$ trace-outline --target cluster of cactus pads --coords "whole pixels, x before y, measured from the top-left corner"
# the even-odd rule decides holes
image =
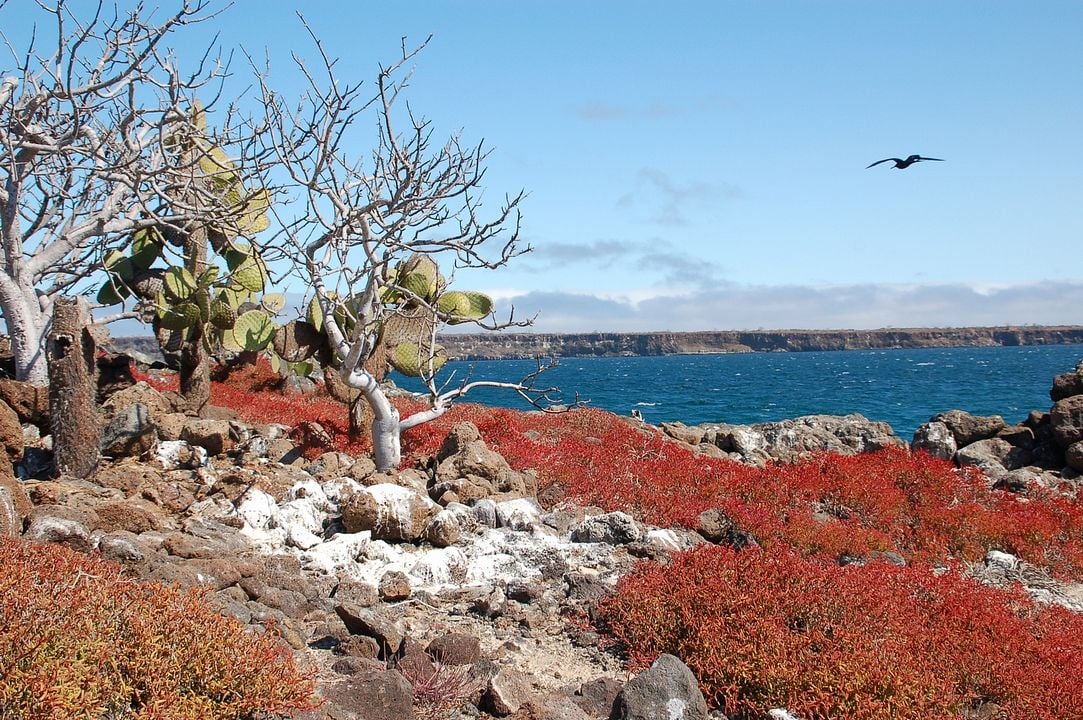
[[[101,305],[116,305],[133,296],[139,300],[145,319],[153,323],[163,351],[172,352],[194,337],[199,337],[208,351],[267,352],[276,371],[307,375],[313,371],[313,355],[322,363],[330,362],[322,329],[322,314],[315,298],[309,306],[307,321],[295,320],[280,328],[273,319],[286,303],[283,294],[264,293],[268,277],[267,266],[252,246],[239,240],[269,228],[270,195],[266,189],[246,190],[239,167],[208,136],[204,109],[196,102],[184,129],[168,139],[168,149],[177,155],[182,169],[203,184],[205,198],[213,199],[213,222],[188,230],[187,243],[173,228],[152,225],[133,232],[128,255],[114,250],[103,259],[108,275],[96,298]],[[365,333],[376,338],[374,350],[365,367],[380,379],[389,365],[407,376],[432,376],[446,361],[446,353],[435,341],[437,326],[483,320],[493,312],[493,300],[480,292],[447,290],[447,282],[432,257],[416,253],[382,274],[379,312],[361,313],[358,298],[335,299],[337,323],[350,336],[358,317],[376,317]],[[191,240],[199,232],[226,267],[207,261],[201,249],[194,258]],[[170,244],[184,248],[169,265],[165,251]]]
[[[380,301],[382,306],[381,318],[368,331],[376,336],[375,348],[366,368],[379,378],[387,364],[404,375],[418,377],[431,377],[447,360],[446,354],[435,338],[439,324],[454,324],[482,320],[493,312],[493,302],[488,296],[478,292],[448,290],[446,280],[431,256],[415,253],[403,262],[390,269],[381,285]],[[351,335],[360,313],[357,299],[351,298],[336,303],[335,319],[345,334]],[[309,306],[307,321],[318,331],[322,328],[322,315],[317,301],[313,299]]]
[[[260,351],[267,347],[275,333],[274,315],[286,304],[283,294],[262,294],[269,276],[265,263],[250,245],[237,239],[250,236],[269,228],[270,195],[266,189],[247,191],[236,164],[207,137],[205,113],[201,105],[194,104],[187,130],[170,138],[169,145],[201,181],[214,204],[211,215],[219,220],[189,231],[201,233],[225,264],[225,270],[217,264],[198,261],[179,253],[176,264],[164,264],[167,244],[184,245],[179,239],[167,243],[167,234],[177,235],[167,227],[149,226],[132,234],[129,256],[114,250],[103,259],[109,276],[96,297],[102,305],[118,304],[133,295],[139,299],[146,319],[152,321],[163,350],[175,350],[197,326],[203,332],[196,333],[212,352],[220,346],[233,351]]]

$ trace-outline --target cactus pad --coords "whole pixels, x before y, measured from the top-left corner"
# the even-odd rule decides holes
[[[209,322],[217,328],[224,330],[232,328],[237,320],[237,314],[234,308],[227,303],[221,300],[216,300],[210,304]]]
[[[167,298],[177,301],[183,301],[189,298],[198,288],[196,280],[186,268],[176,266],[168,269],[163,276],[164,289]]]
[[[437,308],[444,320],[450,324],[458,324],[464,322],[483,319],[493,312],[493,303],[490,297],[482,293],[470,291],[450,291],[442,295],[437,302]]]
[[[418,377],[429,372],[431,362],[431,371],[436,372],[445,363],[447,359],[442,347],[437,345],[432,348],[432,353],[425,352],[417,344],[409,342],[403,342],[394,347],[388,354],[388,362],[397,370],[407,376]]]
[[[155,261],[161,254],[164,244],[164,238],[158,228],[150,227],[137,230],[132,234],[132,252],[130,261],[133,268],[139,271],[144,271],[150,268]]]
[[[201,322],[201,315],[199,307],[195,303],[185,302],[173,306],[159,307],[158,312],[158,320],[161,327],[171,330],[182,330],[193,326]]]
[[[260,292],[265,288],[266,270],[262,265],[261,261],[255,256],[248,256],[245,261],[239,264],[232,272],[232,278],[235,283],[246,290],[253,292]]]
[[[264,349],[274,338],[277,328],[270,316],[262,310],[251,310],[238,316],[231,330],[224,331],[222,341],[224,346],[234,351],[258,351]]]

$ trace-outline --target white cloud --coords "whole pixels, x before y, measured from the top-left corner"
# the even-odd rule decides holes
[[[984,284],[921,284],[901,285],[875,284],[816,286],[745,286],[733,284],[689,292],[668,288],[630,288],[616,292],[533,291],[513,288],[479,288],[494,298],[498,317],[504,319],[513,305],[516,321],[536,316],[534,326],[516,331],[561,333],[784,329],[871,329],[891,327],[946,327],[1024,325],[1083,325],[1083,282],[1046,282],[1007,286]],[[145,325],[127,323],[109,328],[114,336],[150,334]],[[453,332],[476,332],[475,326],[461,325],[448,329]]]
[[[954,284],[918,285],[764,286],[731,285],[683,294],[652,289],[605,296],[592,293],[548,292],[526,292],[511,299],[520,318],[538,314],[532,332],[628,332],[748,329],[870,329],[888,327],[948,327],[1040,324],[1069,325],[1083,322],[1083,283],[1050,282],[1001,287]],[[507,299],[498,302],[498,308],[507,308]]]

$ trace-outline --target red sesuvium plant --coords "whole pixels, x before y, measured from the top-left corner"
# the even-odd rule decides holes
[[[127,579],[121,566],[59,546],[0,537],[0,717],[4,720],[51,720],[55,718],[129,718],[133,720],[231,720],[314,707],[312,675],[299,671],[288,648],[273,633],[252,633],[235,619],[222,616],[209,605],[205,593]]]
[[[693,669],[709,702],[735,720],[760,719],[773,707],[783,707],[804,720],[943,720],[965,717],[964,711],[994,702],[1010,720],[1064,720],[1083,716],[1083,616],[1058,607],[1038,608],[1019,591],[1011,592],[983,586],[961,575],[957,569],[937,572],[926,566],[897,567],[883,562],[844,566],[810,560],[789,548],[741,550],[710,546],[677,555],[669,566],[645,562],[619,582],[618,591],[603,604],[600,612],[610,631],[625,645],[633,667],[644,667],[661,653],[677,654]]]
[[[978,561],[991,548],[1013,553],[1068,580],[1083,579],[1083,502],[1034,488],[1022,496],[992,488],[980,472],[898,448],[846,457],[826,453],[796,464],[756,468],[699,454],[649,428],[639,428],[610,413],[588,409],[552,416],[462,403],[434,422],[411,429],[402,436],[406,464],[434,455],[453,424],[473,421],[488,444],[518,470],[534,469],[543,487],[557,489],[570,501],[630,512],[653,525],[694,527],[701,511],[720,507],[764,547],[740,552],[713,547],[676,555],[668,566],[644,564],[624,579],[603,610],[609,631],[623,644],[634,666],[644,666],[664,651],[679,655],[696,673],[710,701],[736,720],[762,717],[770,707],[786,707],[804,720],[966,718],[966,710],[994,702],[1010,720],[1083,718],[1083,618],[1059,607],[1036,607],[1020,592],[985,587],[962,575],[960,561]],[[318,420],[338,442],[347,428],[344,406],[321,407],[317,400],[272,398],[271,393],[215,386],[211,398],[253,421]],[[866,556],[871,551],[895,551],[909,562],[905,568],[879,563],[839,566],[841,556]],[[397,399],[408,413],[410,399]]]

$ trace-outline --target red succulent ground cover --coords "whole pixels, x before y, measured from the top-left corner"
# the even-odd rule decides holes
[[[136,720],[225,720],[312,707],[314,683],[310,675],[297,670],[291,653],[275,635],[250,633],[235,619],[222,616],[209,605],[204,593],[126,579],[122,567],[54,544],[38,544],[0,536],[0,718],[14,720],[121,717]]]
[[[711,546],[680,554],[669,566],[648,563],[624,579],[602,610],[612,630],[628,648],[634,666],[645,666],[662,652],[681,656],[697,675],[709,703],[736,720],[764,718],[770,708],[783,707],[802,719],[846,718],[850,720],[920,719],[935,720],[962,717],[962,710],[995,702],[1002,717],[1023,720],[1064,720],[1083,717],[1083,641],[1079,616],[1059,607],[1037,608],[1020,592],[1007,592],[977,584],[953,570],[936,574],[927,566],[897,567],[883,562],[844,566],[810,561],[788,548],[737,551]]]
[[[650,429],[637,428],[612,414],[590,409],[552,415],[461,404],[441,418],[408,431],[402,440],[408,462],[434,454],[455,422],[473,421],[488,444],[518,470],[535,469],[542,484],[575,502],[626,511],[653,525],[693,527],[702,511],[719,507],[762,544],[762,550],[703,549],[679,555],[668,565],[645,563],[625,579],[603,612],[611,632],[638,666],[651,662],[661,651],[675,653],[695,670],[709,699],[737,720],[762,717],[767,708],[785,706],[805,720],[833,718],[959,718],[982,703],[996,703],[1008,719],[1064,720],[1083,717],[1083,617],[1060,608],[1035,606],[1021,594],[985,587],[959,574],[957,562],[979,560],[991,548],[1011,552],[1068,580],[1083,579],[1083,502],[1034,489],[1025,496],[992,489],[981,473],[898,448],[848,457],[825,454],[797,464],[754,468],[696,453]],[[253,421],[320,421],[336,440],[345,437],[345,408],[335,402],[251,392],[232,380],[229,388],[216,383],[211,398]],[[871,551],[892,551],[906,558],[908,566],[837,564],[842,555],[862,556]],[[404,414],[420,405],[399,400]]]

